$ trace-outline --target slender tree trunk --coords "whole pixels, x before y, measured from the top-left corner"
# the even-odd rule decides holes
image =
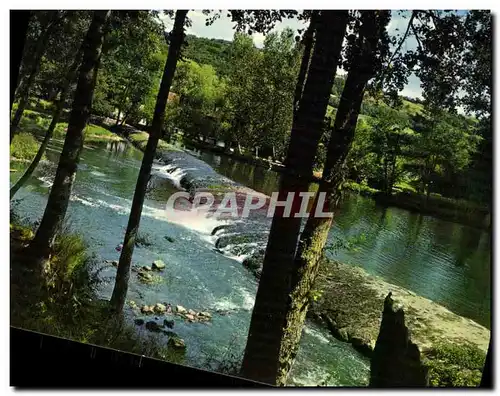
[[[120,257],[115,283],[110,303],[112,311],[116,313],[121,313],[125,302],[130,274],[131,261],[136,237],[140,222],[145,195],[158,143],[161,135],[168,95],[175,72],[177,63],[180,53],[182,43],[184,39],[184,24],[188,10],[177,10],[166,62],[156,103],[154,117],[137,182],[122,250]]]
[[[84,129],[89,119],[93,96],[100,59],[104,33],[104,28],[110,11],[94,11],[93,19],[83,44],[84,49],[82,63],[79,70],[79,75],[66,136],[55,177],[42,220],[30,247],[34,262],[41,265],[41,269],[46,270],[55,238],[63,223],[66,213],[84,139]]]
[[[300,238],[296,255],[292,266],[291,287],[288,296],[288,307],[286,317],[282,326],[286,330],[282,338],[279,359],[280,364],[278,378],[278,385],[284,385],[297,353],[303,327],[309,304],[309,294],[316,278],[327,237],[334,217],[315,217],[319,194],[317,194],[312,206],[309,217]],[[353,62],[353,66],[348,75],[342,95],[328,146],[327,157],[318,192],[325,192],[327,197],[323,208],[324,212],[334,212],[338,206],[341,196],[340,188],[345,178],[345,161],[354,137],[358,117],[367,81],[372,77],[373,53],[367,49],[362,55]],[[369,45],[362,48],[375,48],[381,33],[376,27],[373,12],[367,12],[363,17],[366,31],[363,30],[362,40],[368,35]],[[388,17],[383,27],[389,22]]]
[[[11,9],[10,17],[10,55],[11,69],[10,78],[10,109],[12,112],[12,108],[17,91],[20,85],[20,79],[22,63],[22,57],[24,50],[26,41],[30,18],[32,14],[29,10],[22,10],[12,11]]]
[[[65,101],[69,91],[69,89],[74,78],[81,61],[82,48],[77,54],[73,63],[70,67],[66,76],[63,88],[60,94],[60,98],[53,113],[53,117],[50,125],[46,132],[45,136],[37,153],[30,165],[21,177],[10,190],[10,199],[12,199],[17,192],[25,183],[29,179],[36,168],[42,157],[57,125],[60,119],[64,106]]]
[[[275,385],[279,379],[281,343],[286,335],[285,320],[290,308],[290,285],[293,274],[292,266],[302,219],[293,217],[284,217],[284,207],[278,207],[273,218],[261,276],[254,307],[242,367],[242,376]],[[323,122],[339,59],[346,28],[348,11],[318,11],[318,20],[315,24],[316,38],[310,62],[308,75],[294,122],[292,127],[290,143],[285,164],[288,171],[282,174],[280,185],[279,200],[284,202],[288,192],[295,192],[291,215],[298,212],[301,199],[297,193],[308,190],[315,154],[323,129]]]
[[[293,112],[294,118],[297,112],[304,87],[305,81],[308,73],[309,65],[311,58],[311,52],[313,47],[314,37],[314,27],[317,17],[317,13],[313,12],[310,23],[304,35],[303,40],[303,54],[299,71],[297,83],[295,88],[294,99],[294,107]]]
[[[115,126],[118,126],[120,121],[121,110],[119,107],[117,117],[116,119]]]
[[[18,89],[20,96],[19,104],[11,123],[10,130],[10,140],[11,142],[17,131],[21,119],[28,102],[31,88],[35,80],[35,78],[38,73],[41,61],[43,55],[51,32],[60,20],[55,14],[52,18],[49,18],[38,39],[33,56],[27,78]]]

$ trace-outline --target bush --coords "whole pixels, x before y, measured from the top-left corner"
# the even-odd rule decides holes
[[[480,385],[486,354],[475,345],[468,343],[459,345],[448,343],[442,343],[435,346],[425,354],[426,360],[426,364],[429,369],[429,380],[431,386],[442,387],[476,387]]]
[[[14,137],[10,146],[10,156],[18,159],[29,160],[33,159],[37,152],[39,147],[39,143],[34,136],[28,133],[23,132],[14,136]]]
[[[11,238],[11,263],[11,325],[80,342],[95,344],[161,359],[183,363],[184,355],[177,350],[171,351],[155,337],[146,335],[138,335],[132,327],[124,325],[121,317],[113,317],[108,310],[109,302],[97,299],[96,289],[99,284],[98,276],[99,272],[95,270],[96,261],[86,253],[85,244],[79,236],[70,234],[65,226],[56,240],[50,267],[51,273],[48,286],[38,275],[37,271],[26,271],[28,263],[19,251],[19,238]],[[16,236],[20,233],[25,236],[28,242],[33,236],[33,230],[29,227],[11,223],[11,236]]]

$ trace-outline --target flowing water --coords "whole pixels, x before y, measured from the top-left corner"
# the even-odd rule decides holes
[[[176,154],[177,168],[156,162],[143,213],[139,234],[149,238],[150,246],[135,247],[133,264],[150,265],[153,260],[162,259],[168,267],[161,273],[162,282],[147,286],[138,282],[136,274],[132,273],[127,297],[140,305],[166,302],[198,311],[210,311],[213,317],[210,323],[186,323],[176,317],[173,331],[186,341],[187,348],[185,354],[168,356],[172,361],[205,368],[210,357],[220,360],[229,355],[241,355],[245,345],[257,284],[253,275],[241,265],[241,257],[237,255],[224,255],[214,246],[219,236],[210,234],[220,222],[203,218],[195,218],[188,223],[168,216],[164,209],[168,197],[180,188],[180,179],[187,171],[198,178],[220,181],[224,179],[203,162],[185,154]],[[102,266],[101,278],[103,282],[100,291],[102,298],[109,299],[112,291],[116,269],[108,264],[104,264],[104,260],[118,260],[120,254],[115,248],[123,239],[142,154],[127,144],[115,143],[84,146],[67,216],[69,226],[83,236]],[[337,341],[326,330],[307,322],[301,342],[300,350],[291,374],[290,384],[313,386],[323,382],[329,385],[356,386],[368,384],[369,363],[348,344]],[[53,139],[47,151],[48,160],[41,163],[29,181],[16,195],[16,210],[23,218],[33,221],[42,217],[62,144],[61,140]],[[11,173],[11,181],[17,180],[26,164],[12,163],[10,167],[19,170]],[[132,310],[127,307],[127,317],[132,318]],[[138,332],[149,333],[138,327]]]
[[[338,239],[355,241],[353,249],[340,249],[327,252],[331,257],[343,262],[362,267],[368,272],[379,276],[388,282],[404,287],[420,295],[439,303],[457,314],[470,318],[490,329],[491,285],[491,234],[468,226],[450,222],[392,207],[388,208],[377,205],[373,200],[351,193],[344,201],[335,219],[335,223],[330,233],[330,243],[334,244]],[[193,155],[213,166],[216,171],[229,178],[267,195],[279,190],[279,173],[209,152],[192,151]],[[270,223],[259,226],[252,236],[260,234],[263,242]],[[242,233],[244,228],[249,233],[247,224],[236,231]]]

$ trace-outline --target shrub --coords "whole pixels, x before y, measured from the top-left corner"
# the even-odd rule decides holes
[[[39,147],[39,143],[34,136],[28,133],[23,132],[14,136],[14,137],[10,146],[10,155],[13,157],[18,159],[29,160],[33,159],[37,152]]]
[[[475,387],[480,385],[486,354],[475,345],[468,343],[459,345],[450,343],[442,343],[436,345],[429,351],[425,354],[426,360],[426,364],[429,369],[429,381],[431,386],[442,387]]]

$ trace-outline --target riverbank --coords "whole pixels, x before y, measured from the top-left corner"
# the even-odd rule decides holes
[[[488,346],[490,335],[489,330],[471,320],[453,313],[441,305],[405,289],[384,281],[380,278],[370,275],[360,268],[350,265],[328,261],[323,263],[314,293],[316,300],[312,302],[309,317],[316,322],[329,329],[332,335],[339,340],[350,344],[358,351],[370,359],[379,333],[384,298],[391,291],[397,304],[398,302],[404,309],[408,328],[410,329],[412,341],[418,346],[424,364],[428,367],[431,385],[436,386],[476,386],[481,376],[482,363]],[[262,254],[242,260],[244,266],[259,279],[262,263]],[[215,245],[219,249],[229,243],[248,243],[248,236],[243,235],[240,241],[231,236],[226,240],[218,239]],[[474,365],[464,359],[465,355],[475,356]],[[191,173],[188,177],[182,177],[183,181],[198,180]],[[211,235],[217,235],[220,228],[215,228]],[[185,182],[184,187],[189,190],[193,186]]]
[[[316,292],[320,297],[311,303],[310,316],[328,327],[334,337],[342,341],[351,343],[356,349],[367,357],[371,357],[380,330],[381,314],[387,294],[391,291],[393,300],[405,311],[406,324],[410,332],[411,340],[418,346],[424,364],[430,368],[431,385],[440,386],[450,380],[443,377],[451,375],[465,381],[464,386],[479,386],[480,374],[478,368],[471,370],[463,360],[463,352],[471,356],[476,356],[479,363],[484,360],[491,334],[489,330],[473,321],[455,314],[439,304],[417,295],[406,289],[386,282],[379,278],[368,274],[362,268],[326,260],[322,265],[316,283]],[[442,363],[439,352],[443,350],[455,351],[449,362]]]
[[[25,254],[25,249],[34,236],[34,225],[20,223],[15,213],[11,212],[10,235],[10,324],[13,326],[80,342],[93,344],[175,362],[179,350],[167,347],[152,335],[146,334],[139,336],[134,328],[117,318],[113,319],[108,310],[109,301],[98,299],[96,289],[100,282],[95,258],[87,254],[87,249],[81,237],[64,231],[57,237],[51,260],[52,272],[48,286],[35,269],[31,268]]]
[[[487,208],[477,204],[463,200],[458,200],[432,195],[429,198],[424,195],[408,191],[395,191],[392,195],[388,196],[381,191],[357,183],[353,181],[348,181],[345,185],[346,190],[374,199],[379,204],[386,207],[396,207],[421,214],[435,217],[444,220],[458,223],[485,230],[491,230],[491,214]],[[235,151],[230,153],[223,147],[213,145],[206,142],[191,140],[184,141],[188,146],[226,156],[245,163],[251,164],[255,166],[281,173],[287,172],[284,164],[246,154],[241,154]],[[310,179],[311,183],[319,183],[322,176],[322,171],[314,171]]]

